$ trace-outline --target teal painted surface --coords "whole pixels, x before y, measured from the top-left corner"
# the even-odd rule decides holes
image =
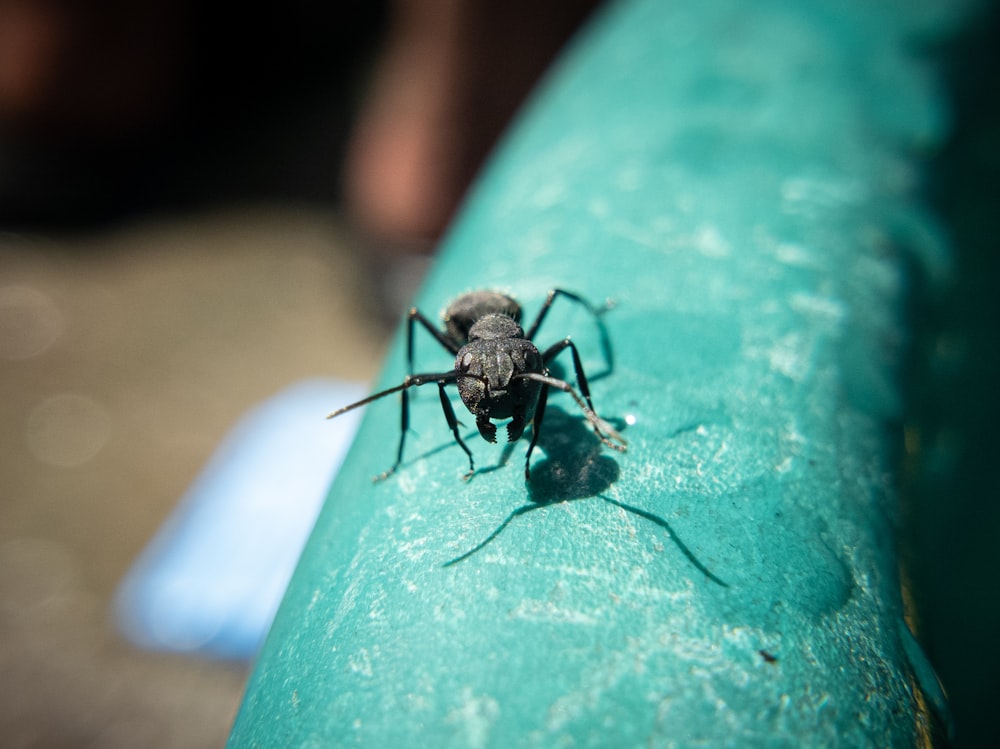
[[[570,398],[553,394],[529,486],[522,480],[524,439],[509,450],[482,442],[465,418],[479,473],[464,483],[465,457],[451,439],[432,385],[413,400],[407,458],[397,475],[375,485],[369,479],[393,462],[399,407],[392,397],[373,405],[324,508],[251,681],[229,746],[509,747],[514,746],[903,746],[917,744],[932,717],[921,705],[943,704],[919,649],[904,629],[894,546],[897,373],[906,332],[902,314],[906,267],[918,263],[932,279],[948,273],[948,249],[916,202],[920,152],[940,140],[946,122],[933,75],[906,52],[908,40],[942,24],[934,4],[735,2],[663,3],[651,1],[616,4],[576,45],[509,137],[449,236],[417,303],[431,315],[463,291],[485,286],[510,291],[524,303],[529,320],[553,285],[618,304],[602,318],[615,356],[609,373],[594,320],[573,305],[557,303],[537,339],[546,344],[571,333],[584,358],[598,412],[622,425],[629,452],[614,454],[595,441]],[[447,370],[450,358],[425,334],[418,338],[418,371]],[[402,341],[396,341],[380,385],[397,385],[405,372]]]

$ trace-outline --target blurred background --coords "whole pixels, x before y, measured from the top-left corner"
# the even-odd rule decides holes
[[[420,279],[429,253],[481,160],[538,76],[594,5],[590,0],[557,0],[536,8],[525,2],[291,0],[269,9],[225,0],[0,0],[0,503],[0,745],[7,747],[212,747],[224,744],[250,667],[246,660],[171,654],[138,648],[124,639],[114,613],[117,588],[228,433],[247,411],[297,382],[319,377],[361,383],[375,376],[388,336]],[[343,403],[330,396],[309,413],[323,427],[325,413]],[[225,527],[238,534],[252,518],[233,516]],[[273,454],[273,462],[291,462],[295,456]]]
[[[546,66],[598,3],[594,0],[368,1],[291,0],[266,13],[226,0],[0,0],[0,525],[0,744],[6,747],[210,747],[224,743],[247,677],[247,661],[156,653],[127,643],[113,619],[115,591],[230,429],[248,410],[298,381],[319,377],[354,382],[370,380],[431,251],[482,160]],[[1000,527],[997,479],[983,470],[995,463],[999,362],[996,333],[998,126],[996,12],[944,50],[956,135],[932,165],[930,200],[954,236],[961,273],[954,289],[915,308],[911,432],[932,459],[905,469],[909,550],[925,640],[953,699],[968,747],[988,723],[983,710],[995,693],[995,631],[1000,624],[988,533]],[[961,365],[977,352],[975,368]]]

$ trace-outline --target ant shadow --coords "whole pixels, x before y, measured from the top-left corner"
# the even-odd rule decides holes
[[[540,448],[546,455],[532,464],[529,491],[534,502],[546,503],[555,500],[593,496],[606,489],[619,477],[618,463],[606,454],[600,441],[580,415],[570,414],[550,402],[546,407],[543,428],[536,448]],[[466,480],[471,481],[481,474],[489,474],[507,466],[515,450],[524,448],[528,437],[504,443],[496,464],[477,468]],[[400,464],[400,469],[405,469],[413,463],[457,447],[457,443],[452,439],[426,449],[418,456]],[[604,419],[620,432],[624,431],[627,425],[624,419],[612,417]],[[468,430],[462,435],[465,442],[477,444],[479,431]]]
[[[725,587],[730,586],[711,572],[681,539],[671,525],[661,516],[601,494],[618,479],[620,471],[616,461],[603,452],[600,441],[584,422],[551,404],[546,410],[543,428],[538,444],[545,454],[545,458],[533,464],[528,489],[530,502],[515,509],[481,542],[461,555],[443,563],[442,567],[449,567],[468,559],[496,540],[516,518],[543,507],[595,497],[654,524],[665,530],[678,549],[693,566],[715,584]],[[509,444],[498,465],[482,471],[495,470],[505,464],[511,453]]]
[[[585,420],[550,403],[546,408],[537,447],[545,454],[532,465],[528,489],[530,500],[537,505],[595,496],[608,489],[620,476],[619,464],[604,449],[602,443]]]
[[[694,567],[713,583],[725,588],[731,587],[706,567],[679,537],[671,525],[664,519],[653,513],[600,494],[596,498],[620,508],[631,514],[641,517],[664,529],[677,548]],[[461,555],[443,563],[441,567],[450,567],[471,557],[493,542],[511,523],[515,518],[546,506],[576,500],[567,498],[535,503],[521,506],[510,512],[506,518],[481,542]]]
[[[584,420],[550,403],[545,410],[543,426],[536,446],[546,456],[532,463],[528,490],[532,503],[543,504],[594,496],[610,487],[620,474],[617,462],[603,451],[602,444]],[[475,475],[490,473],[506,466],[517,446],[523,446],[523,439],[512,443],[505,443],[497,464],[476,470]]]

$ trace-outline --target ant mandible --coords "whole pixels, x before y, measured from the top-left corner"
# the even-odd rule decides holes
[[[549,292],[534,322],[525,333],[520,325],[521,307],[511,296],[495,291],[475,291],[460,296],[449,305],[443,315],[444,331],[438,330],[417,308],[411,308],[407,316],[407,359],[410,372],[400,385],[379,392],[330,413],[326,418],[332,418],[396,392],[401,392],[401,433],[395,462],[388,470],[375,477],[376,482],[390,476],[402,462],[405,440],[409,425],[409,388],[436,381],[444,415],[455,439],[469,459],[469,469],[463,478],[469,479],[475,471],[472,453],[459,434],[459,424],[445,388],[447,384],[456,383],[463,403],[476,418],[476,426],[484,440],[495,444],[497,427],[491,421],[510,418],[506,428],[509,443],[519,439],[528,423],[532,423],[531,438],[525,457],[525,480],[530,478],[530,458],[538,440],[550,387],[570,394],[591,424],[600,441],[613,450],[624,451],[627,443],[614,428],[595,413],[578,350],[568,336],[540,353],[532,341],[556,297],[562,296],[581,305],[596,317],[601,313],[578,294],[555,288]],[[419,322],[443,347],[456,356],[454,369],[446,372],[413,374],[414,322]],[[566,348],[571,351],[576,379],[583,397],[567,382],[550,375],[547,365]]]

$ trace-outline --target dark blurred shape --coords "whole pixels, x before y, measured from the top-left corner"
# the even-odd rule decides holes
[[[76,137],[111,136],[128,132],[161,115],[178,91],[182,35],[189,14],[186,2],[97,3],[93,1],[68,2],[64,0],[0,0],[0,116],[12,134],[71,138]]]
[[[951,286],[939,293],[924,291],[914,312],[915,330],[910,386],[904,489],[910,515],[910,566],[914,572],[921,638],[950,698],[956,729],[954,747],[995,747],[997,732],[993,710],[1000,653],[996,637],[1000,627],[1000,600],[997,596],[996,538],[1000,530],[1000,475],[996,470],[1000,405],[1000,348],[997,344],[997,326],[1000,321],[1000,255],[997,251],[1000,217],[997,211],[1000,176],[1000,100],[996,95],[1000,58],[1000,4],[984,4],[979,18],[948,48],[946,72],[954,114],[953,135],[935,162],[928,191],[933,206],[946,224],[954,246],[956,272]]]
[[[0,0],[0,227],[60,227],[99,223],[140,211],[189,207],[215,200],[267,197],[333,200],[337,193],[337,172],[361,69],[368,63],[384,20],[384,4],[362,0],[290,0],[271,12],[227,0]]]
[[[345,196],[350,210],[371,232],[389,238],[435,238],[443,231],[473,176],[514,113],[566,41],[596,7],[598,0],[551,0],[542,4],[528,0],[422,0],[418,2],[394,1],[387,44],[379,60],[371,92],[352,137],[345,178]]]
[[[97,224],[145,211],[183,209],[225,200],[290,199],[334,206],[345,192],[347,208],[361,229],[390,242],[432,241],[443,230],[478,167],[521,102],[565,42],[595,6],[597,0],[555,0],[540,4],[519,0],[395,0],[391,2],[292,0],[269,12],[229,0],[0,0],[0,228],[67,227]],[[367,97],[368,69],[374,64],[375,72]]]

